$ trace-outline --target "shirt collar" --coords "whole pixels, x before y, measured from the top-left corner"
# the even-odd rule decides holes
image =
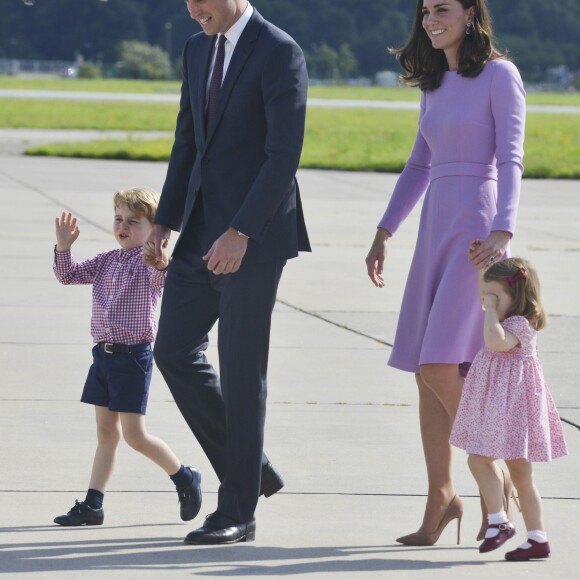
[[[126,250],[119,248],[118,260],[123,261],[128,260],[137,256],[142,253],[143,248],[139,246]]]
[[[250,3],[248,2],[246,9],[237,21],[225,34],[227,41],[231,43],[234,49],[243,31],[248,23],[252,15],[254,10]],[[216,46],[217,44],[218,38],[216,38]]]

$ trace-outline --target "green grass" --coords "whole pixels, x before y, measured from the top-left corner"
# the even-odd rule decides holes
[[[366,100],[403,101],[420,101],[420,93],[419,89],[400,87],[389,87],[325,86],[311,86],[308,93],[310,98],[327,99]]]
[[[108,159],[142,161],[168,161],[173,141],[171,138],[163,139],[138,139],[130,137],[124,140],[107,140],[107,139],[76,143],[60,143],[27,149],[26,153],[30,155],[102,159]]]
[[[417,127],[417,113],[413,111],[322,109],[309,109],[306,136],[301,163],[301,167],[336,169],[398,172],[402,170],[412,147]],[[526,178],[580,179],[580,115],[529,113],[527,119],[524,165]]]
[[[417,113],[413,111],[400,111],[357,109],[331,109],[313,108],[308,111],[305,141],[300,167],[362,171],[376,171],[401,172],[412,147],[417,125]],[[530,113],[528,117],[525,151],[525,176],[531,178],[549,178],[580,179],[580,115],[563,115]],[[40,155],[168,161],[173,138],[149,140],[131,138],[121,141],[110,141],[100,140],[82,143],[56,144],[29,149],[28,154]],[[129,124],[130,119],[125,118],[125,125]]]
[[[417,112],[373,109],[337,109],[309,108],[306,135],[301,167],[400,172],[410,152],[417,127]],[[173,132],[178,104],[20,99],[0,98],[0,127],[54,129],[78,129]],[[528,113],[525,164],[527,177],[546,178],[580,178],[580,115]],[[147,140],[134,137],[126,140],[57,144],[30,149],[28,154],[79,157],[154,160],[167,161],[171,146],[171,138]],[[111,80],[22,80],[0,76],[0,88],[21,88],[126,92],[177,92],[179,83]],[[314,98],[388,100],[417,100],[420,93],[415,89],[366,87],[312,87],[310,94]],[[527,96],[530,103],[580,105],[580,95],[533,93]]]
[[[301,167],[350,170],[383,171],[397,172],[402,169],[413,145],[417,126],[417,111],[400,111],[357,109],[330,109],[318,108],[308,110],[305,140],[301,162]]]
[[[174,128],[178,108],[177,104],[88,101],[45,100],[35,99],[8,99],[0,99],[0,127],[23,128],[58,129],[72,128],[76,129],[125,130],[170,130]]]
[[[524,164],[526,177],[539,178],[580,179],[580,115],[548,114],[534,113],[536,114],[528,114],[527,120]]]
[[[360,87],[338,86],[315,86],[309,88],[309,97],[315,98],[328,99],[369,100],[400,101],[419,101],[420,97],[420,93],[419,89],[400,87],[389,88],[383,87]],[[527,92],[527,103],[535,105],[555,105],[580,106],[580,93],[533,92]]]
[[[170,93],[180,94],[180,81],[154,81],[119,79],[25,79],[0,75],[0,89],[41,90],[91,92],[134,93]],[[309,95],[314,98],[341,99],[386,100],[419,100],[419,90],[400,87],[393,88],[371,87],[325,86],[312,86],[309,90]]]
[[[570,106],[580,106],[580,93],[575,94],[547,92],[527,92],[526,101],[528,105],[547,105]]]
[[[180,81],[155,81],[120,79],[53,79],[49,78],[27,79],[0,75],[0,89],[46,90],[63,91],[96,92],[127,93],[171,93],[180,94]]]
[[[179,94],[180,83],[176,81],[155,81],[120,79],[24,79],[0,75],[0,89],[52,90],[63,91],[130,93],[170,93]],[[312,86],[309,90],[309,96],[313,98],[332,99],[367,100],[408,101],[419,101],[419,89],[396,87],[320,86]],[[528,92],[528,104],[565,105],[573,105],[580,106],[580,93]]]

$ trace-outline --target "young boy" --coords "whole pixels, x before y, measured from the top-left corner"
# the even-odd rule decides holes
[[[143,265],[143,245],[151,231],[159,195],[148,188],[133,188],[117,192],[114,197],[114,236],[121,248],[103,253],[79,264],[73,261],[70,250],[80,233],[75,216],[64,212],[56,221],[56,244],[54,258],[54,273],[62,284],[93,284],[91,332],[95,344],[93,348],[93,363],[89,370],[82,395],[81,401],[95,406],[98,443],[94,459],[88,492],[84,501],[77,501],[68,513],[55,518],[53,522],[65,526],[100,525],[104,522],[103,500],[106,488],[112,474],[121,433],[128,444],[163,468],[176,486],[180,505],[180,517],[187,522],[197,515],[201,506],[201,474],[197,470],[183,465],[165,442],[149,434],[145,426],[145,416],[153,364],[151,345],[156,333],[155,309],[161,295],[169,260],[166,249],[154,267]]]

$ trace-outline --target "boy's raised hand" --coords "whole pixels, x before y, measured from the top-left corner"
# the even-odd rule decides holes
[[[77,224],[77,219],[69,212],[63,212],[60,218],[55,219],[57,246],[57,251],[62,252],[69,251],[76,240],[79,237],[80,231]]]

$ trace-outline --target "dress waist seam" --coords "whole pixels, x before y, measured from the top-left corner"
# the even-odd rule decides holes
[[[495,165],[489,165],[477,163],[461,162],[454,162],[450,163],[444,163],[430,167],[430,182],[442,177],[463,175],[468,176],[480,177],[495,180],[497,181],[497,169]]]

